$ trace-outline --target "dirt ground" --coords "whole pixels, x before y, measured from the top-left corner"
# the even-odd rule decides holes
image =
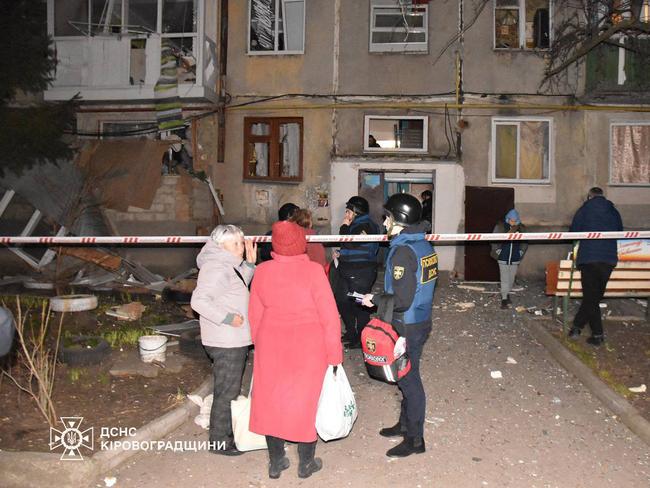
[[[443,278],[436,293],[432,333],[424,348],[421,371],[428,398],[425,425],[426,453],[397,460],[384,455],[397,441],[378,436],[378,429],[396,422],[400,396],[396,387],[368,378],[359,351],[347,351],[344,365],[357,399],[359,416],[350,436],[341,440],[318,444],[317,453],[324,461],[324,469],[307,480],[299,480],[296,475],[297,457],[295,445],[288,448],[291,465],[279,481],[268,480],[266,451],[251,452],[232,459],[203,452],[156,451],[140,454],[95,481],[97,488],[115,480],[115,487],[283,487],[338,486],[411,487],[650,487],[650,448],[618,421],[578,380],[559,366],[527,330],[533,321],[542,320],[552,331],[560,328],[546,316],[500,309],[495,285],[483,285],[486,293],[460,288]],[[630,371],[609,367],[626,387],[649,382],[647,364],[642,359],[649,348],[647,326],[635,321],[631,326],[605,324],[612,351],[599,349],[595,355],[630,365]],[[545,307],[551,301],[542,295],[542,283],[524,283],[524,289],[513,297],[514,306]],[[206,432],[190,421],[165,438],[170,441],[206,440]],[[646,396],[640,394],[629,397],[639,408],[646,404]],[[502,379],[493,379],[491,373],[501,371]],[[635,335],[630,341],[622,341],[626,334]],[[246,373],[247,382],[251,374],[250,365]]]
[[[57,416],[84,417],[84,426],[94,426],[95,445],[99,439],[101,426],[114,427],[140,427],[170,410],[184,400],[184,395],[193,391],[204,381],[211,369],[208,358],[187,358],[181,373],[172,374],[162,369],[156,378],[147,378],[140,376],[114,377],[109,374],[112,364],[127,352],[136,350],[138,346],[124,346],[121,353],[118,347],[101,364],[89,366],[71,366],[58,364],[55,378],[54,399]],[[49,426],[28,395],[19,391],[9,378],[0,378],[0,449],[11,451],[49,451]],[[117,295],[101,295],[98,310],[65,314],[63,318],[63,332],[71,334],[100,334],[116,330],[124,330],[187,320],[182,309],[174,304],[163,303],[146,297],[140,297],[148,307],[141,320],[134,322],[120,322],[102,313],[110,306],[137,298]],[[20,369],[9,358],[3,361],[3,367],[22,378]],[[58,326],[60,314],[52,313],[51,327],[54,331]],[[167,358],[179,353],[178,347],[168,347]],[[7,295],[3,295],[5,302],[11,305],[14,300]],[[25,299],[25,295],[22,300],[36,305],[39,299]]]

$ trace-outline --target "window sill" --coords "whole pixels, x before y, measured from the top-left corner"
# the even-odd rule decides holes
[[[549,52],[551,48],[505,48],[493,47],[493,51],[497,53],[510,53],[514,52],[531,53],[536,54]]]
[[[293,56],[304,55],[304,51],[264,51],[258,52],[248,51],[246,54],[253,57],[260,56]]]
[[[281,178],[283,179],[277,178],[269,178],[261,177],[257,178],[253,177],[246,177],[242,179],[244,183],[258,183],[281,184],[298,184],[302,183],[302,179],[296,178]]]

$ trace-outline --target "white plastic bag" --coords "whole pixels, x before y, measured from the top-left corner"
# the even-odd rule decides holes
[[[231,401],[231,406],[232,426],[235,444],[239,451],[249,451],[263,449],[267,449],[266,438],[262,435],[254,433],[249,430],[249,426],[251,402],[251,396],[250,391],[248,397],[239,394],[236,400]]]
[[[346,437],[350,432],[358,414],[355,398],[342,365],[338,365],[335,375],[332,366],[328,366],[323,383],[316,416],[316,429],[319,436],[325,441]]]
[[[210,421],[210,415],[213,399],[213,394],[211,394],[202,399],[199,395],[188,395],[188,399],[200,407],[199,414],[194,418],[194,422],[198,425],[204,429],[209,429]]]

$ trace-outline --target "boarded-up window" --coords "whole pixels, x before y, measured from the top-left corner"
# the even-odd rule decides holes
[[[249,0],[249,54],[301,53],[304,48],[304,27],[305,5],[304,0]]]
[[[551,120],[506,119],[500,118],[492,120],[493,148],[493,181],[510,181],[526,183],[544,183],[550,181],[550,161],[551,147],[550,134]]]
[[[610,151],[611,155],[610,164],[610,184],[650,185],[650,123],[640,123],[638,124],[612,124],[611,129]]]

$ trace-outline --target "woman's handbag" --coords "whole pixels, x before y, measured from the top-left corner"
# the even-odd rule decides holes
[[[319,436],[325,441],[347,437],[350,432],[358,414],[355,398],[342,365],[334,367],[330,365],[326,372],[318,404],[316,419],[316,429]]]
[[[235,445],[239,451],[249,451],[263,449],[267,449],[266,439],[265,436],[251,432],[249,428],[251,401],[252,381],[248,396],[239,395],[236,399],[231,401],[231,406],[232,428],[234,436]]]

